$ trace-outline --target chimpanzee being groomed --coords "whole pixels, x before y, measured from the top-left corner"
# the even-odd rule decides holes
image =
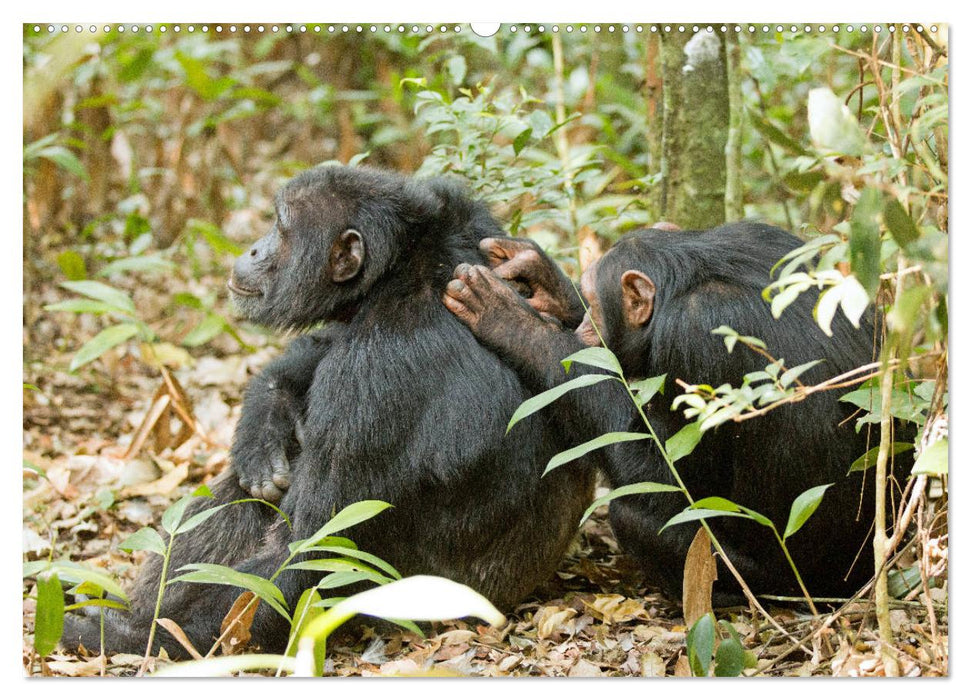
[[[558,361],[587,345],[599,345],[594,323],[630,380],[667,374],[666,391],[646,405],[646,415],[663,441],[686,424],[680,412],[669,409],[680,379],[691,384],[740,385],[745,373],[764,369],[767,359],[740,346],[727,354],[722,338],[710,332],[721,324],[766,341],[768,351],[791,367],[820,358],[826,360],[801,376],[803,384],[816,383],[873,361],[873,323],[864,319],[857,330],[839,314],[830,339],[813,321],[814,295],[804,294],[775,321],[760,294],[770,281],[770,267],[801,242],[781,229],[753,223],[740,223],[700,232],[647,229],[627,235],[581,278],[589,312],[575,332],[557,309],[565,307],[561,283],[551,284],[553,264],[530,241],[509,239],[485,240],[494,267],[460,265],[442,300],[474,333],[517,371],[532,391],[546,390],[585,370],[577,364],[568,377]],[[726,423],[706,433],[695,450],[676,465],[694,499],[719,495],[768,516],[783,533],[793,499],[809,487],[832,483],[816,513],[787,543],[812,596],[850,594],[872,574],[872,557],[864,547],[872,526],[872,476],[847,475],[851,463],[876,442],[855,430],[850,406],[839,402],[839,390],[816,393],[803,402],[776,409],[754,420]],[[679,600],[686,552],[698,523],[679,524],[659,533],[662,526],[687,505],[680,492],[621,497],[610,504],[610,522],[623,549],[638,561],[648,579]],[[733,562],[756,594],[800,594],[795,579],[770,531],[746,519],[723,517],[708,521]],[[611,431],[647,432],[621,384],[609,381],[569,393],[539,414],[552,415],[577,443]],[[644,481],[674,483],[668,468],[651,440],[622,443],[607,449],[606,476],[613,487]],[[737,602],[740,592],[728,571],[721,569],[715,591],[716,605]],[[500,278],[514,278],[544,290],[526,301],[510,293]]]
[[[593,470],[582,467],[541,480],[543,465],[569,443],[552,423],[533,422],[514,440],[504,439],[505,424],[518,405],[530,395],[513,372],[439,302],[454,267],[461,262],[485,262],[479,241],[502,233],[484,206],[447,178],[422,181],[364,168],[317,167],[291,180],[276,198],[276,225],[237,260],[229,287],[241,313],[252,321],[282,329],[305,329],[325,321],[325,327],[298,338],[248,386],[231,454],[231,468],[210,484],[216,499],[199,499],[197,509],[256,495],[274,501],[292,519],[292,532],[269,506],[252,502],[231,505],[177,541],[170,573],[191,562],[215,562],[269,578],[287,555],[287,543],[310,536],[338,510],[364,499],[386,500],[394,507],[344,533],[363,550],[384,558],[404,574],[437,574],[472,586],[499,607],[508,609],[554,572],[592,495]],[[178,582],[167,588],[160,616],[176,620],[199,650],[210,648],[239,588]],[[155,556],[144,565],[132,595],[132,613],[109,615],[105,644],[113,651],[143,652],[156,596],[161,561]],[[260,605],[252,629],[252,642],[265,650],[282,652],[290,625],[267,605]],[[292,609],[300,594],[322,578],[319,572],[288,570],[275,580]],[[65,644],[99,648],[97,618],[71,617],[64,636]],[[163,631],[161,641],[170,655],[184,656],[180,645]]]

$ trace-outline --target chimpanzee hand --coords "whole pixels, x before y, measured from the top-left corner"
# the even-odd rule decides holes
[[[531,337],[537,333],[542,334],[561,327],[560,321],[549,314],[538,312],[511,287],[497,276],[494,271],[480,265],[460,264],[453,273],[454,279],[447,284],[443,301],[446,307],[471,329],[478,340],[491,349],[504,353],[515,354],[532,343]]]
[[[242,488],[253,496],[271,502],[278,502],[290,484],[290,458],[296,455],[302,447],[304,442],[301,407],[298,398],[276,385],[273,379],[258,377],[252,381],[236,433],[231,452],[231,464]],[[249,400],[250,396],[257,393],[261,394],[261,400]]]
[[[524,238],[485,238],[480,243],[480,247],[497,278],[511,282],[524,284],[532,294],[526,302],[538,312],[556,318],[566,327],[573,329],[581,322],[585,312],[583,305],[572,283],[535,242]]]

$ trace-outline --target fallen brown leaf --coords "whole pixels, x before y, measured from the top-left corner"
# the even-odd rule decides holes
[[[197,651],[185,633],[177,623],[168,618],[159,618],[157,621],[158,625],[162,627],[172,635],[189,653],[194,659],[198,660],[203,658],[201,654]]]
[[[699,527],[686,556],[683,579],[683,609],[686,626],[690,628],[698,619],[713,609],[711,601],[713,584],[717,577],[716,561],[711,549],[711,540],[704,527]]]
[[[189,462],[183,462],[166,473],[160,478],[154,481],[125,488],[120,494],[121,498],[129,498],[138,496],[165,495],[170,493],[188,477]]]
[[[229,612],[225,616],[220,627],[221,647],[224,655],[234,654],[246,646],[251,638],[250,629],[260,602],[256,597],[252,591],[245,591],[238,596]]]
[[[624,622],[639,618],[647,619],[649,618],[641,602],[616,594],[596,595],[592,601],[584,601],[584,605],[589,609],[594,616],[606,623],[615,623]]]
[[[533,617],[533,623],[536,629],[538,638],[543,639],[549,639],[561,635],[570,636],[574,630],[574,625],[569,624],[578,614],[577,610],[568,607],[546,606],[537,610]]]

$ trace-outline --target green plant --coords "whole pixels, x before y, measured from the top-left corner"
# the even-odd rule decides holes
[[[735,628],[728,621],[720,620],[716,623],[714,617],[710,612],[697,619],[691,627],[686,638],[686,646],[690,668],[693,676],[700,677],[707,677],[711,675],[711,663],[714,658],[714,675],[718,677],[738,677],[744,669],[757,667],[754,653],[745,649]]]
[[[146,657],[150,653],[157,619],[167,585],[177,582],[200,583],[240,587],[255,595],[235,617],[238,621],[259,599],[291,623],[291,633],[286,653],[293,653],[296,636],[325,608],[339,603],[344,598],[336,597],[322,600],[318,592],[367,581],[382,585],[401,578],[396,569],[376,556],[360,551],[351,540],[332,534],[371,518],[391,506],[381,501],[364,501],[351,504],[339,512],[310,537],[289,543],[289,554],[269,579],[238,571],[226,566],[209,563],[189,563],[180,568],[183,573],[168,580],[168,564],[175,537],[188,532],[200,525],[225,507],[242,502],[260,502],[276,510],[289,525],[286,515],[275,506],[259,499],[243,499],[202,510],[183,522],[185,510],[194,498],[213,496],[207,487],[203,486],[168,507],[162,518],[162,528],[169,535],[166,541],[153,528],[145,527],[135,533],[120,545],[123,549],[152,551],[163,557],[159,588]],[[287,569],[326,572],[320,581],[301,595],[292,617],[282,593],[273,581]],[[308,559],[304,555],[326,553],[339,555],[335,557]],[[398,623],[417,631],[407,620]],[[216,641],[209,653],[217,649],[221,640]]]
[[[299,676],[319,676],[323,674],[323,665],[327,638],[338,627],[353,616],[363,614],[394,620],[403,618],[428,621],[453,619],[475,616],[495,626],[504,625],[505,618],[487,599],[468,587],[440,577],[423,575],[399,579],[343,599],[304,625],[297,636],[299,647],[295,658],[287,655],[254,654],[201,660],[172,665],[155,675],[162,676],[201,676],[220,675],[249,670],[271,670],[279,674],[286,672]]]
[[[674,483],[641,482],[620,487],[597,499],[584,514],[583,521],[598,507],[620,497],[636,494],[667,492],[681,492],[689,504],[685,510],[670,519],[660,530],[685,522],[700,521],[711,539],[713,545],[753,603],[757,603],[705,520],[715,517],[744,517],[771,529],[811,608],[815,611],[815,607],[786,545],[786,540],[800,528],[817,508],[827,486],[813,487],[797,497],[791,507],[789,523],[781,536],[772,521],[755,511],[725,499],[712,497],[696,501],[691,495],[674,463],[692,452],[701,440],[703,419],[688,424],[662,443],[642,408],[664,385],[665,376],[652,377],[632,383],[628,382],[615,355],[604,347],[592,347],[578,351],[561,361],[567,373],[574,362],[605,370],[609,374],[589,374],[580,376],[530,398],[519,407],[510,420],[507,431],[517,422],[548,405],[571,390],[609,380],[620,381],[649,433],[614,432],[606,434],[556,455],[549,462],[544,473],[597,449],[622,442],[647,439],[654,441],[672,476]]]
[[[83,258],[73,250],[59,256],[59,263],[69,281],[62,282],[60,286],[82,297],[46,305],[44,310],[101,315],[109,317],[113,322],[81,346],[70,361],[69,370],[74,371],[100,357],[113,348],[135,338],[140,341],[144,361],[154,366],[163,364],[163,358],[171,354],[169,344],[162,342],[154,328],[140,316],[130,294],[104,282],[85,278],[87,274]],[[202,313],[202,319],[182,337],[181,344],[188,347],[197,347],[205,344],[221,333],[228,333],[245,348],[251,348],[239,335],[232,323],[223,315],[215,310],[215,293],[202,298],[187,292],[178,292],[172,296],[174,304]],[[116,259],[102,267],[96,275],[101,277],[138,272],[142,273],[171,272],[177,268],[174,262],[157,254],[138,254]]]
[[[61,143],[64,137],[59,133],[51,133],[25,146],[23,153],[23,165],[26,174],[31,174],[36,166],[36,160],[45,159],[53,163],[59,168],[84,180],[88,180],[89,176],[84,166],[74,153]]]
[[[103,616],[105,608],[127,608],[128,599],[121,587],[105,573],[74,562],[62,560],[45,560],[34,562],[25,562],[23,566],[23,579],[34,578],[37,583],[37,610],[35,618],[34,649],[41,657],[50,654],[60,640],[63,632],[64,612],[86,607],[100,607],[103,645]],[[65,605],[62,582],[74,584],[67,593],[88,596],[74,603]],[[117,600],[106,598],[108,594],[114,596]]]

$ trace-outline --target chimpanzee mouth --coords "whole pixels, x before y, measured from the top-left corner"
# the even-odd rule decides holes
[[[262,291],[258,289],[253,289],[242,287],[236,284],[231,277],[227,282],[227,286],[231,292],[240,296],[258,296],[262,295]]]

